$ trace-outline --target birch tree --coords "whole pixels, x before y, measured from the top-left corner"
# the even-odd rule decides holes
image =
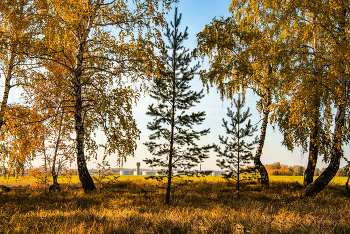
[[[11,88],[18,86],[21,84],[20,78],[24,76],[28,67],[25,63],[29,62],[23,54],[30,46],[30,42],[36,33],[36,28],[34,24],[36,9],[35,7],[36,1],[26,0],[5,0],[0,2],[0,66],[1,72],[0,76],[3,85],[0,112],[0,135],[3,140],[6,134],[3,131],[3,127],[6,119],[11,122],[10,112],[8,110],[8,99]],[[18,155],[18,157],[13,158],[13,154],[10,158],[14,160],[10,162],[8,157],[14,149],[7,149],[3,147],[9,142],[3,142],[1,152],[5,153],[1,157],[2,170],[6,172],[19,172],[30,159],[26,153]]]
[[[53,179],[53,183],[50,188],[60,189],[57,180],[60,170],[66,161],[71,161],[75,155],[74,150],[73,152],[74,144],[73,140],[71,137],[74,129],[73,112],[74,111],[73,106],[69,106],[72,102],[72,98],[70,94],[65,92],[69,88],[66,80],[69,73],[64,67],[50,61],[42,64],[43,66],[39,71],[31,72],[30,84],[25,86],[23,90],[22,96],[24,104],[30,107],[34,111],[40,114],[41,118],[37,121],[41,123],[43,132],[39,133],[42,139],[42,147],[37,150],[32,146],[32,151],[37,151],[44,155],[45,165],[50,168],[51,175]],[[27,119],[23,119],[23,124],[29,125],[34,123],[30,123]]]
[[[313,182],[306,187],[302,197],[308,197],[316,195],[328,184],[338,171],[343,152],[342,147],[343,143],[347,143],[349,138],[347,121],[348,75],[347,71],[348,49],[348,27],[349,3],[344,1],[249,1],[251,6],[258,4],[271,13],[272,17],[267,18],[271,23],[279,26],[288,41],[288,49],[295,58],[296,65],[279,90],[277,106],[281,108],[286,107],[290,112],[285,117],[286,122],[295,124],[285,138],[287,144],[311,137],[310,143],[314,144],[318,142],[319,149],[327,150],[327,142],[331,142],[328,155],[329,165],[325,171]],[[316,48],[316,44],[311,42],[315,40],[324,42],[324,47],[321,51]],[[321,111],[325,121],[317,125],[317,111]],[[332,114],[332,105],[336,105],[336,115]],[[332,134],[328,134],[331,125],[335,126]],[[240,2],[244,7],[247,1]],[[278,120],[280,126],[284,122]],[[334,123],[329,122],[334,117]],[[294,72],[299,75],[293,77]],[[322,70],[318,66],[322,64]],[[291,98],[295,101],[290,102]],[[310,113],[306,114],[311,109]]]
[[[52,61],[64,67],[70,73],[66,81],[69,85],[67,92],[71,93],[73,99],[71,104],[74,109],[74,115],[76,136],[77,162],[80,181],[85,192],[93,191],[95,186],[86,166],[86,160],[85,151],[95,156],[98,146],[91,136],[97,129],[101,129],[107,137],[107,143],[102,146],[107,154],[118,153],[119,158],[133,155],[136,145],[135,141],[139,136],[139,131],[132,116],[132,105],[139,97],[139,87],[132,86],[136,81],[153,75],[157,66],[158,60],[154,55],[155,48],[161,44],[160,28],[164,25],[164,15],[169,8],[173,0],[158,1],[154,0],[116,1],[94,0],[85,1],[55,0],[43,1],[40,10],[43,17],[41,37],[37,39],[37,44],[34,48],[39,51],[31,54],[33,58]]]
[[[329,156],[331,143],[330,139],[331,133],[330,127],[332,122],[331,106],[332,100],[330,90],[331,85],[327,77],[328,70],[327,65],[322,54],[326,54],[324,46],[325,41],[322,35],[322,30],[314,23],[311,30],[300,29],[296,34],[299,34],[296,39],[302,35],[304,39],[298,42],[298,47],[293,49],[298,58],[297,63],[290,76],[289,83],[284,86],[285,93],[278,96],[280,104],[273,115],[274,118],[277,113],[276,123],[277,121],[279,128],[284,137],[283,144],[290,150],[294,150],[295,145],[301,147],[303,152],[308,152],[308,164],[304,174],[304,187],[312,183],[318,157],[322,154],[325,161]]]
[[[331,99],[336,107],[336,113],[334,123],[334,129],[332,137],[331,149],[329,159],[329,164],[325,171],[312,183],[307,186],[301,197],[308,197],[313,196],[320,192],[332,179],[336,174],[340,165],[340,160],[343,156],[342,143],[348,143],[349,137],[347,112],[348,102],[347,103],[349,92],[348,88],[349,82],[348,66],[349,50],[348,32],[349,14],[349,1],[322,1],[318,2],[308,1],[305,2],[300,2],[299,9],[310,12],[314,18],[314,22],[324,31],[327,42],[327,54],[321,54],[327,63],[329,71],[327,78],[328,82],[330,82],[330,86],[322,87],[332,91]]]

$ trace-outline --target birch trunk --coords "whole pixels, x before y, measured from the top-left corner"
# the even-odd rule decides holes
[[[270,112],[269,107],[271,104],[271,93],[269,87],[267,90],[267,95],[266,104],[263,113],[263,120],[261,128],[261,132],[259,142],[254,159],[254,164],[255,166],[259,171],[261,179],[261,184],[266,187],[268,188],[269,186],[269,179],[267,171],[261,161],[261,157],[264,144],[266,137],[266,133],[268,122],[268,117]]]
[[[95,190],[96,188],[87,168],[86,163],[84,152],[84,122],[82,114],[83,113],[82,92],[82,82],[81,82],[83,66],[84,54],[86,43],[90,30],[92,26],[93,16],[85,16],[82,22],[82,32],[77,31],[77,35],[82,35],[76,39],[80,40],[77,48],[76,59],[74,74],[73,89],[74,87],[75,113],[75,123],[77,150],[77,163],[79,178],[85,193],[87,193]]]
[[[240,175],[240,123],[241,119],[239,118],[240,116],[240,109],[238,109],[238,128],[237,126],[238,138],[237,136],[238,142],[237,140],[238,144],[237,161],[237,188],[236,186],[237,192],[237,197],[239,197],[239,193],[240,177],[239,179]]]
[[[44,190],[46,194],[47,177],[47,159],[46,150],[45,143],[45,139],[43,139],[43,147],[44,163],[45,170],[44,185]]]
[[[10,81],[11,83],[12,74],[14,67],[15,60],[16,56],[16,51],[15,53],[16,48],[14,48],[11,52],[9,63],[7,67],[6,75],[5,80],[5,84],[2,102],[1,104],[0,117],[0,132],[4,123],[4,116],[7,108],[7,104],[8,100],[9,92],[11,88]],[[0,188],[5,192],[9,192],[11,189],[9,187],[2,185],[0,185]]]
[[[345,115],[347,104],[347,77],[345,73],[346,56],[342,56],[339,60],[339,86],[340,92],[335,120],[335,125],[333,137],[332,142],[332,147],[331,152],[330,163],[324,172],[312,183],[308,185],[301,196],[302,198],[307,197],[311,197],[316,195],[325,188],[326,185],[331,181],[338,171],[340,164],[340,160],[342,156],[342,134],[344,126],[345,120]],[[343,45],[346,41],[345,34],[345,19],[347,12],[346,8],[344,6],[339,25],[339,45]],[[342,51],[339,48],[339,55],[344,52],[346,53],[346,51]]]
[[[319,94],[316,93],[313,101],[314,103],[315,112],[313,115],[313,126],[311,132],[309,146],[309,154],[307,167],[304,173],[304,186],[306,187],[312,183],[313,182],[314,174],[316,167],[318,157],[319,147],[319,136],[320,114],[320,99]],[[318,89],[318,87],[315,88]],[[318,90],[315,91],[318,92]]]
[[[63,112],[61,117],[59,125],[58,134],[55,146],[55,149],[53,159],[52,165],[51,172],[53,179],[53,184],[58,184],[57,180],[58,176],[58,171],[56,172],[55,168],[57,156],[60,142],[62,129],[62,125],[64,114],[64,109],[61,111]]]
[[[346,106],[345,92],[343,92],[343,102],[338,106],[337,111],[335,123],[334,135],[332,145],[331,158],[330,163],[324,172],[312,183],[307,186],[303,193],[301,197],[312,197],[316,195],[325,188],[326,185],[331,181],[338,171],[340,164],[340,160],[342,156],[342,145],[341,141],[342,133],[342,129],[344,126],[344,122]],[[345,85],[345,79],[342,79],[342,85],[346,86]]]
[[[9,93],[11,86],[10,84],[12,76],[16,54],[15,50],[14,48],[11,52],[9,63],[7,67],[6,75],[5,80],[5,87],[2,100],[0,114],[0,130],[1,130],[4,123],[4,116],[6,111]]]
[[[315,172],[318,156],[318,147],[319,149],[318,140],[318,133],[319,129],[318,124],[319,126],[318,119],[316,119],[314,123],[315,123],[315,125],[312,129],[311,136],[310,134],[309,153],[308,162],[307,167],[304,173],[304,180],[303,185],[306,187],[313,182],[314,172]]]
[[[79,76],[75,76],[74,88],[75,94],[75,124],[77,148],[77,164],[79,176],[79,178],[85,193],[87,193],[96,189],[93,181],[89,173],[86,165],[86,161],[84,153],[84,125],[82,115],[82,108],[81,85],[80,78]]]
[[[309,154],[307,167],[304,173],[304,183],[303,183],[305,187],[312,183],[313,181],[314,174],[316,167],[318,157],[319,147],[319,134],[320,114],[319,110],[320,106],[320,97],[316,93],[314,99],[314,104],[315,112],[313,118],[313,122],[314,124],[311,131],[309,146]]]
[[[315,91],[313,101],[312,99],[313,104],[314,112],[312,117],[313,125],[310,136],[309,149],[309,155],[307,167],[304,174],[304,185],[305,187],[312,183],[317,162],[319,149],[319,135],[320,113],[320,99],[319,88],[320,90],[319,83],[319,79],[321,79],[322,71],[322,65],[320,61],[320,53],[322,49],[322,44],[319,32],[314,28],[314,39],[313,48],[315,55],[315,61],[314,78],[313,76],[314,82],[314,87]]]

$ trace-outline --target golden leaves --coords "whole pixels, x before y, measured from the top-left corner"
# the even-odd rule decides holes
[[[24,89],[25,106],[21,107],[30,110],[31,115],[37,114],[36,122],[21,115],[22,121],[31,123],[33,133],[40,133],[37,122],[42,124],[41,128],[49,127],[44,120],[62,116],[67,132],[71,132],[73,128],[73,116],[76,98],[75,93],[78,86],[82,91],[82,110],[86,132],[85,137],[89,150],[94,149],[95,145],[91,140],[90,134],[101,128],[109,138],[105,148],[110,154],[117,150],[119,154],[131,155],[136,147],[135,139],[140,135],[132,115],[132,104],[138,100],[140,90],[135,85],[136,81],[151,79],[158,69],[159,60],[153,52],[162,42],[160,30],[157,26],[165,26],[164,14],[170,9],[170,4],[176,0],[119,1],[57,0],[36,0],[34,1],[1,1],[0,6],[1,48],[10,46],[9,40],[5,41],[5,34],[13,37],[26,55],[30,55],[30,61],[38,62],[40,69],[33,69],[30,74],[26,74],[26,79],[32,83]],[[22,28],[34,35],[28,48],[22,47],[27,43],[21,38]],[[6,136],[9,140],[21,133],[21,126],[16,127],[8,125],[12,132]],[[24,19],[23,8],[32,18]],[[33,140],[32,153],[36,150],[36,144]],[[58,122],[53,121],[51,131]],[[1,53],[2,58],[6,59],[6,53]]]
[[[319,132],[324,144],[329,144],[330,130],[333,120],[332,107],[333,103],[338,106],[347,102],[343,99],[345,86],[341,84],[341,77],[348,73],[348,69],[344,62],[348,57],[349,43],[341,38],[347,38],[348,28],[341,28],[344,23],[341,18],[341,9],[348,9],[346,1],[333,2],[258,0],[232,0],[230,7],[231,16],[227,19],[213,19],[212,23],[208,24],[202,32],[197,35],[198,41],[198,54],[209,57],[210,65],[210,71],[201,71],[201,78],[204,83],[216,84],[221,94],[225,97],[230,98],[240,89],[251,88],[262,98],[257,107],[261,114],[264,107],[262,100],[266,98],[266,88],[272,89],[274,102],[265,110],[272,111],[270,122],[276,122],[285,136],[285,143],[292,148],[294,142],[306,148],[307,139],[312,129],[319,125]]]

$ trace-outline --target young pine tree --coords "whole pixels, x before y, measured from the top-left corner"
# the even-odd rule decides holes
[[[195,141],[200,139],[200,137],[209,134],[209,128],[198,132],[192,129],[193,124],[202,124],[205,115],[205,111],[188,114],[185,111],[193,107],[195,103],[199,103],[200,99],[204,97],[203,90],[196,92],[190,90],[189,82],[193,79],[199,66],[199,63],[190,69],[189,65],[193,57],[181,44],[188,38],[187,27],[183,33],[179,32],[179,27],[182,14],[178,16],[176,7],[175,12],[174,21],[170,23],[172,30],[168,26],[165,35],[168,39],[169,45],[163,47],[161,51],[161,58],[164,68],[160,72],[160,76],[155,78],[153,87],[150,96],[158,101],[157,105],[150,105],[146,114],[154,117],[154,121],[147,124],[147,128],[153,132],[149,137],[150,142],[143,143],[148,147],[149,152],[156,156],[152,159],[143,160],[152,167],[165,167],[168,180],[166,194],[166,204],[169,204],[170,200],[171,182],[173,169],[190,169],[208,157],[208,151],[212,146],[199,147]],[[153,140],[162,140],[158,144]]]
[[[251,115],[249,112],[250,108],[248,107],[247,111],[242,113],[242,109],[245,103],[244,104],[239,96],[237,102],[234,98],[234,103],[237,110],[236,114],[228,108],[227,116],[231,119],[230,125],[223,117],[223,126],[226,130],[226,134],[233,136],[229,139],[228,137],[220,136],[219,134],[220,143],[225,146],[223,152],[219,146],[215,146],[215,152],[217,152],[219,157],[223,157],[223,159],[217,159],[217,165],[222,169],[229,169],[230,173],[226,177],[227,179],[231,178],[237,180],[237,193],[239,190],[240,174],[244,172],[249,172],[253,170],[253,168],[242,168],[248,165],[253,159],[253,155],[251,151],[254,149],[253,145],[258,143],[258,137],[254,138],[256,139],[250,143],[247,143],[243,140],[248,137],[252,137],[253,133],[257,131],[257,126],[252,125],[249,118],[247,125],[242,126]]]

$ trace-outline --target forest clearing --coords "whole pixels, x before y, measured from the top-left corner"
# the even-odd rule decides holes
[[[31,168],[35,160],[40,159],[46,175],[52,174],[51,188],[60,189],[57,178],[69,164],[76,163],[80,184],[88,195],[97,189],[86,164],[90,161],[99,158],[98,167],[108,167],[108,158],[113,156],[118,166],[134,156],[140,142],[148,151],[141,160],[150,168],[161,168],[168,178],[165,204],[170,204],[173,171],[188,171],[209,159],[213,150],[216,155],[215,166],[228,171],[226,178],[237,178],[236,191],[240,191],[240,173],[259,173],[261,185],[269,189],[270,174],[260,158],[267,153],[263,146],[276,140],[267,134],[268,125],[277,129],[281,135],[280,144],[290,151],[300,148],[302,154],[308,154],[307,166],[297,175],[304,174],[303,185],[305,189],[300,197],[307,198],[314,197],[324,189],[341,170],[350,176],[350,161],[344,152],[344,147],[350,143],[349,96],[350,91],[348,23],[350,19],[350,1],[278,1],[243,1],[233,0],[227,2],[228,16],[217,15],[197,29],[195,46],[187,48],[190,31],[188,26],[181,25],[182,13],[178,9],[179,0],[88,0],[29,0],[19,1],[5,0],[0,2],[0,76],[2,80],[0,118],[0,173],[6,176],[16,176]],[[214,121],[223,123],[220,133],[213,135],[206,120],[206,108],[198,110],[193,108],[209,93],[210,86],[220,95],[216,104],[229,99],[232,109],[227,107],[226,119],[219,116]],[[152,100],[142,114],[153,119],[142,123],[135,118],[135,106],[147,94]],[[248,89],[257,97],[255,108],[260,117],[256,124],[251,119],[252,114],[246,102]],[[149,131],[148,140],[139,141],[144,126]],[[320,159],[328,165],[320,174],[316,167]],[[9,99],[14,91],[15,100]]]
[[[170,205],[164,205],[165,182],[158,182],[154,180],[145,180],[143,176],[132,176],[110,177],[101,183],[96,182],[97,188],[95,192],[86,194],[80,187],[77,176],[72,176],[70,185],[65,178],[58,177],[62,190],[58,193],[45,193],[41,184],[31,177],[14,182],[14,178],[7,180],[7,185],[14,189],[8,193],[0,193],[0,227],[1,233],[174,233],[350,233],[350,199],[344,187],[346,178],[337,177],[315,198],[300,199],[303,189],[301,176],[270,176],[270,188],[265,189],[257,182],[244,183],[238,200],[236,196],[234,184],[229,184],[220,176],[194,177],[184,177],[173,181],[172,201]],[[1,177],[1,183],[5,184],[6,180]]]
[[[255,233],[350,233],[350,160],[344,146],[350,146],[350,1],[274,0],[227,0],[227,16],[217,14],[199,27],[191,24],[203,15],[193,4],[190,11],[196,18],[184,18],[196,32],[183,24],[178,0],[1,0],[0,5],[0,176],[0,229],[0,233]],[[286,151],[300,151],[293,161],[299,163],[307,153],[307,161],[304,165],[274,163],[264,165],[265,160],[272,157],[266,147],[273,149],[278,157],[287,156]],[[108,159],[113,158],[120,173],[134,173],[125,162],[137,156],[136,176],[114,176],[107,173],[111,166]],[[222,176],[178,176],[194,172],[200,175],[219,168]],[[147,97],[149,102],[142,111],[142,120],[137,118],[136,106]],[[140,176],[140,161],[153,170],[149,177]],[[225,99],[230,102],[224,117],[216,111]],[[216,101],[206,103],[204,99],[211,89],[218,95]],[[269,126],[282,137],[277,139],[267,131]],[[97,159],[96,167],[89,170],[87,164]],[[271,143],[284,146],[285,151],[278,151]],[[196,5],[209,7],[209,0],[202,1]],[[189,43],[189,35],[196,38],[196,46]],[[253,122],[251,108],[260,116]],[[148,140],[141,134],[141,129],[147,129]],[[216,117],[213,121],[206,117],[209,112]],[[220,131],[215,133],[217,123],[221,123]],[[143,146],[146,153],[135,153]],[[253,105],[246,105],[249,98]],[[202,102],[206,107],[196,106]]]

